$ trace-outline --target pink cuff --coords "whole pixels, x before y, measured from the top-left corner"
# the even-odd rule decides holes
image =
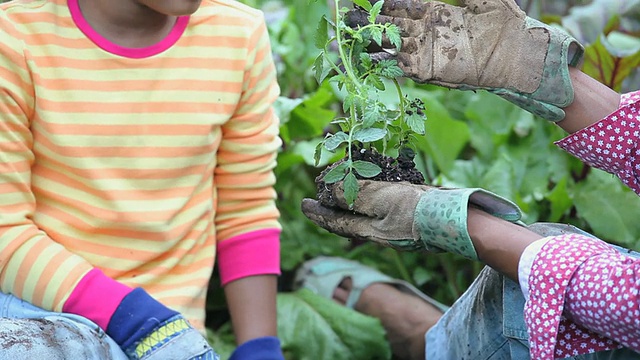
[[[133,290],[133,289],[106,276],[101,270],[94,268],[83,277],[73,291],[63,306],[63,312],[75,314],[85,317],[94,322],[105,331],[113,314],[125,296]]]
[[[217,245],[217,261],[221,279],[221,282],[223,286],[234,280],[250,276],[271,274],[280,275],[280,243],[279,239],[280,229],[267,229],[252,232],[233,237],[223,241]]]

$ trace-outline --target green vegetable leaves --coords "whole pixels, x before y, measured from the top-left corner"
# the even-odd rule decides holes
[[[304,360],[314,360],[391,359],[391,351],[388,343],[385,339],[385,332],[378,319],[364,315],[338,304],[332,300],[321,297],[305,289],[294,292],[278,295],[278,332],[286,358]]]

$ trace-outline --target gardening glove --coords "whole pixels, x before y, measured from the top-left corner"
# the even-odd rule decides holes
[[[261,337],[246,342],[237,347],[228,360],[284,360],[280,345],[280,340],[276,337]]]
[[[372,241],[385,246],[405,251],[445,251],[455,253],[474,260],[478,258],[467,229],[467,214],[468,206],[474,206],[494,216],[516,223],[521,217],[520,209],[509,201],[485,190],[475,188],[461,189],[438,188],[425,185],[415,185],[405,182],[396,183],[367,180],[359,180],[360,189],[351,211],[344,197],[343,183],[336,184],[331,192],[338,208],[327,207],[312,199],[303,199],[302,211],[311,221],[333,233],[349,238]]]
[[[118,343],[130,360],[219,360],[218,356],[199,332],[193,328],[183,316],[161,304],[140,288],[136,288],[123,299],[114,313],[105,332]]]
[[[377,21],[381,23],[393,23],[400,28],[402,40],[401,50],[394,56],[406,76],[420,83],[430,83],[456,89],[469,90],[484,89],[497,94],[523,108],[543,118],[556,122],[562,120],[565,115],[562,109],[573,102],[574,94],[568,66],[576,66],[581,61],[584,49],[577,41],[561,29],[550,26],[528,17],[513,0],[461,0],[461,7],[446,4],[438,1],[408,0],[386,0]],[[364,25],[369,22],[362,10],[355,10],[348,14],[346,22],[351,26]],[[388,51],[371,55],[375,59],[394,57]],[[384,47],[392,48],[388,43]]]

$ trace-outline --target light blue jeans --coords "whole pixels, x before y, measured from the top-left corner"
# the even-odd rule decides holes
[[[113,339],[106,335],[96,324],[85,318],[77,315],[52,312],[41,309],[12,295],[0,293],[0,360],[42,359],[47,360],[124,360],[128,359]]]
[[[426,360],[530,360],[528,339],[523,312],[525,300],[518,283],[507,278],[487,266],[467,290],[442,317],[440,321],[425,334],[426,344]],[[640,354],[627,349],[621,349],[579,356],[571,358],[577,360],[640,360]],[[542,229],[543,231],[535,231],[545,236],[555,235],[557,229]],[[640,257],[640,253],[617,247],[620,252],[636,257]]]

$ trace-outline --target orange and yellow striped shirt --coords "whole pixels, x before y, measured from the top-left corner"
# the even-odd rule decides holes
[[[197,328],[203,329],[206,290],[217,253],[223,283],[255,274],[279,273],[278,214],[275,204],[273,169],[279,144],[277,119],[271,106],[279,93],[265,24],[260,12],[232,0],[204,0],[199,10],[190,17],[180,17],[170,35],[157,45],[142,49],[128,49],[109,42],[93,31],[83,19],[76,0],[23,0],[0,4],[0,291],[12,294],[45,309],[60,311],[80,280],[93,269],[100,269],[109,277],[131,287],[142,287],[162,303],[182,313]]]

